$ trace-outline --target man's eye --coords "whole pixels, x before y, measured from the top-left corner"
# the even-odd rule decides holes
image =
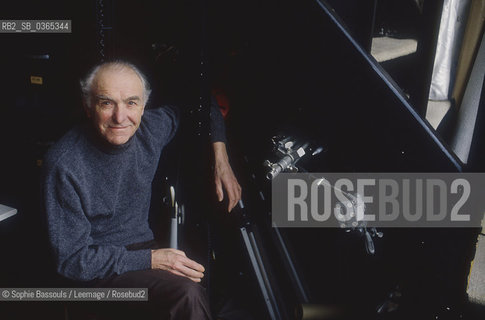
[[[138,104],[134,101],[130,101],[129,100],[128,105],[132,106],[136,106]]]
[[[104,106],[110,106],[111,105],[111,101],[106,101],[108,100],[105,101],[101,101],[101,105]]]

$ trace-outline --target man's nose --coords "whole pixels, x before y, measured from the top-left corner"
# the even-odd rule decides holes
[[[125,120],[127,116],[127,112],[126,107],[121,104],[119,104],[114,108],[113,117],[113,121],[118,124],[122,124]]]

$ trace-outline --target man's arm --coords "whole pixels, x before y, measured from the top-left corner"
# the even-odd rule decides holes
[[[221,142],[215,142],[212,144],[214,155],[214,175],[216,190],[218,201],[222,201],[224,197],[223,188],[225,189],[228,197],[228,212],[230,212],[236,205],[241,198],[241,188],[237,180],[229,163],[228,157],[226,149],[225,143]]]
[[[211,98],[211,105],[210,115],[211,125],[211,135],[212,149],[214,153],[214,179],[217,197],[219,202],[223,201],[224,195],[223,189],[225,190],[228,198],[228,212],[230,212],[236,205],[241,198],[241,192],[242,190],[234,174],[229,162],[226,147],[226,140],[224,120],[216,101],[215,98]]]
[[[241,188],[234,174],[229,162],[225,144],[226,140],[224,119],[222,115],[215,99],[212,99],[210,110],[210,128],[212,148],[214,157],[214,180],[217,198],[221,202],[224,198],[224,194],[223,190],[225,190],[228,197],[228,211],[232,210],[241,198]],[[146,111],[153,113],[150,121],[145,123],[146,127],[140,128],[145,132],[153,137],[163,137],[163,143],[161,147],[170,141],[173,137],[178,125],[180,117],[178,108],[171,106],[165,106],[164,108],[154,111]]]

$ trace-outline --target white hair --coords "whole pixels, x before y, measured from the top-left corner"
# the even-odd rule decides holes
[[[84,78],[80,80],[80,84],[83,100],[87,107],[90,108],[91,106],[92,93],[92,89],[93,82],[95,78],[98,73],[102,68],[111,67],[124,68],[128,68],[134,71],[136,75],[141,79],[142,85],[144,89],[144,99],[145,105],[148,100],[151,93],[151,88],[146,76],[133,64],[129,62],[121,60],[113,60],[115,61],[104,62],[93,67],[89,72]]]

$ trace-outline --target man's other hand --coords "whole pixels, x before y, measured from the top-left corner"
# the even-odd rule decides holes
[[[151,266],[152,269],[160,269],[165,270],[177,275],[186,277],[196,282],[200,282],[204,275],[203,273],[205,270],[203,266],[196,262],[188,258],[184,252],[180,250],[169,248],[153,250],[152,249]]]
[[[214,157],[214,175],[216,191],[218,201],[222,201],[224,197],[223,188],[228,196],[228,212],[230,212],[236,205],[241,198],[241,188],[237,180],[229,163],[225,145],[222,141],[213,143]]]

